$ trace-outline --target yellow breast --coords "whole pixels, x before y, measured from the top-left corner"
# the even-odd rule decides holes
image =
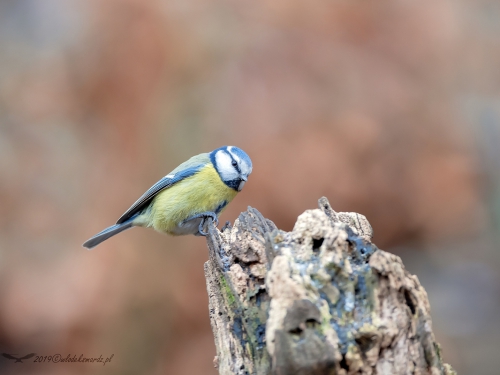
[[[152,203],[152,207],[142,220],[144,225],[151,227],[159,231],[171,234],[176,234],[176,229],[181,222],[197,214],[205,212],[213,212],[225,202],[228,203],[236,196],[237,192],[224,184],[219,175],[213,166],[210,164],[201,169],[198,173],[177,183],[161,192],[155,197]]]

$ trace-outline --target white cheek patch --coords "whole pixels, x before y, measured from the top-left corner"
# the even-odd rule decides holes
[[[215,159],[219,173],[223,181],[228,181],[238,178],[238,173],[232,165],[232,159],[229,155],[222,151],[218,151],[215,155]]]
[[[241,180],[241,181],[238,187],[238,191],[241,191],[244,185],[245,185],[245,181]]]

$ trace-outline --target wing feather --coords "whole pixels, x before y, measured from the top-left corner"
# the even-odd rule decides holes
[[[144,209],[159,192],[170,187],[176,183],[195,174],[210,161],[209,154],[201,154],[196,156],[195,156],[180,165],[170,173],[157,182],[140,197],[118,220],[116,224],[121,224],[140,212]]]

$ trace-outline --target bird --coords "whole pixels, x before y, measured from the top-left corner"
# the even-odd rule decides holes
[[[206,236],[205,225],[207,219],[211,218],[214,224],[218,226],[218,218],[221,213],[243,187],[252,171],[253,166],[250,157],[240,148],[233,146],[223,146],[208,153],[203,153],[192,157],[181,164],[146,191],[118,220],[115,225],[110,226],[89,239],[82,245],[89,250],[111,237],[125,230],[135,227],[153,227],[156,231],[174,235],[184,235],[193,234],[197,236]]]
[[[22,357],[19,358],[12,355],[6,353],[2,353],[2,356],[9,359],[14,359],[16,364],[18,362],[23,363],[22,360],[29,359],[36,355],[36,353],[31,353]]]

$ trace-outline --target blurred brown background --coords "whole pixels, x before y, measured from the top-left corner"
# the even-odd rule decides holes
[[[224,214],[221,221],[232,220],[250,204],[285,230],[291,230],[298,214],[316,206],[318,197],[326,195],[336,211],[356,211],[366,215],[375,229],[375,244],[402,256],[407,267],[419,276],[431,299],[435,332],[444,350],[444,358],[461,374],[498,374],[500,363],[500,89],[500,3],[490,0],[363,1],[359,0],[288,1],[114,0],[1,0],[0,5],[0,251],[0,352],[21,356],[28,353],[113,357],[111,364],[15,363],[0,356],[0,374],[216,374],[211,363],[215,352],[209,321],[203,266],[208,254],[202,237],[173,238],[142,229],[127,231],[90,252],[80,246],[87,238],[111,224],[154,182],[192,155],[231,143],[244,149],[252,157],[255,170],[245,188]]]

